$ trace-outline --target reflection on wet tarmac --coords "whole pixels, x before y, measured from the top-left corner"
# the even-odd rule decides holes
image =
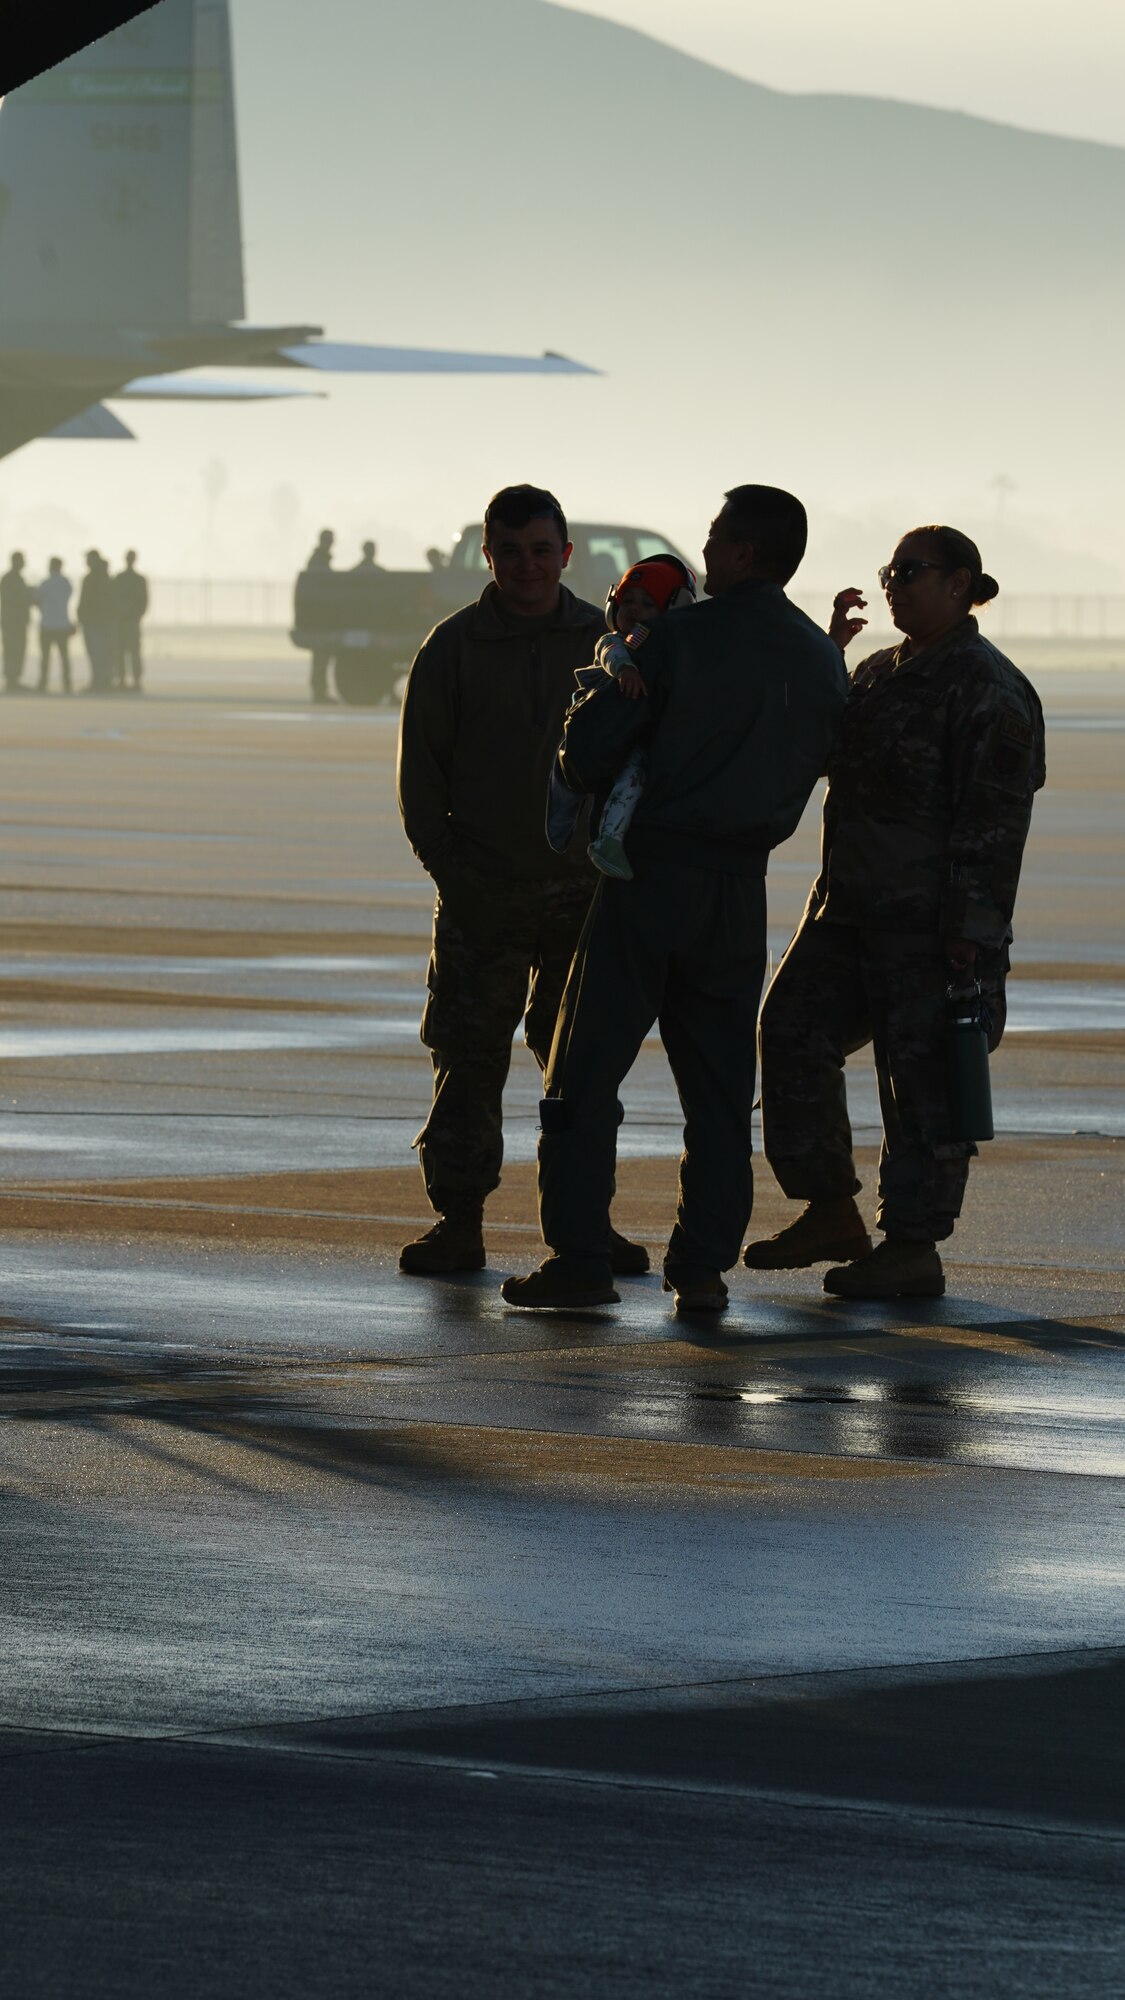
[[[289,1017],[279,1013],[270,1027],[175,1026],[154,1028],[66,1027],[8,1028],[0,1032],[0,1060],[121,1056],[134,1059],[146,1055],[191,1052],[259,1053],[292,1049],[365,1050],[375,1053],[418,1038],[417,1019],[370,1016],[319,1016],[313,1025],[307,1016]]]
[[[75,989],[95,989],[100,981],[118,987],[125,979],[174,996],[185,981],[184,1006],[201,983],[225,985],[233,997],[277,998],[277,1021],[260,1029],[263,1040],[247,1039],[248,1030],[209,1027],[207,1041],[160,1040],[159,1049],[229,1047],[239,1049],[315,1046],[318,1039],[330,1039],[331,1029],[313,1037],[305,1022],[297,1040],[284,1040],[293,1025],[285,1017],[285,1001],[314,999],[345,1011],[361,1003],[383,1009],[375,1021],[357,1016],[352,1032],[363,1040],[373,1032],[395,1039],[416,1033],[427,957],[418,949],[391,954],[275,954],[268,956],[47,955],[11,954],[0,961],[0,983],[58,984],[57,1000],[64,1003]],[[1017,976],[1009,982],[1008,1033],[1125,1032],[1125,981],[1039,980]],[[66,1052],[58,1042],[38,1043],[32,1031],[11,1025],[5,1033],[2,1052],[14,1058],[57,1053],[113,1053],[113,1044],[104,1040]],[[393,983],[374,988],[375,979]]]
[[[308,954],[210,957],[70,954],[47,958],[17,953],[0,960],[0,980],[57,979],[66,985],[108,978],[118,983],[124,975],[166,983],[182,978],[229,978],[235,975],[271,979],[280,972],[302,975],[399,975],[418,978],[426,971],[425,954],[322,956]]]
[[[1014,978],[1008,988],[1009,1008],[1006,1032],[1075,1033],[1125,1031],[1125,986],[1119,987],[1110,983],[1084,984],[1053,980],[1041,982]]]
[[[1022,1316],[1013,1304],[935,1304],[924,1329],[857,1321],[816,1298],[781,1300],[737,1282],[731,1319],[722,1330],[686,1327],[668,1314],[655,1279],[632,1284],[611,1316],[541,1320],[505,1312],[490,1274],[471,1282],[419,1287],[384,1269],[243,1256],[222,1261],[183,1249],[157,1250],[136,1268],[111,1245],[24,1243],[9,1245],[0,1338],[0,1413],[17,1414],[13,1397],[33,1394],[47,1414],[54,1394],[82,1387],[81,1370],[109,1371],[113,1406],[146,1411],[173,1386],[162,1356],[175,1355],[174,1376],[191,1381],[193,1399],[248,1395],[304,1424],[456,1426],[801,1456],[809,1460],[857,1460],[1020,1469],[1051,1474],[1118,1477],[1125,1471],[1125,1415],[1117,1389],[1125,1332],[1110,1320],[1085,1324]]]

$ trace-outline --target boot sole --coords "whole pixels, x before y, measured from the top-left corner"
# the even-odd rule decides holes
[[[866,1290],[838,1289],[824,1282],[824,1290],[831,1296],[854,1302],[887,1302],[903,1298],[938,1298],[944,1296],[946,1288],[944,1277],[939,1280],[906,1284],[892,1290]]]
[[[620,1303],[620,1296],[615,1288],[609,1287],[580,1295],[551,1299],[511,1296],[502,1284],[500,1291],[501,1297],[507,1305],[522,1310],[571,1312]]]
[[[439,1277],[479,1271],[486,1268],[486,1255],[482,1253],[479,1258],[467,1259],[441,1264],[416,1264],[406,1261],[400,1256],[398,1269],[402,1274],[429,1277]]]
[[[874,1246],[871,1238],[866,1236],[862,1239],[854,1239],[828,1247],[818,1247],[813,1253],[798,1256],[751,1258],[750,1250],[757,1246],[749,1246],[742,1259],[744,1266],[752,1270],[787,1270],[806,1269],[820,1263],[844,1264],[854,1262],[870,1253]]]
[[[662,1291],[673,1295],[673,1309],[677,1312],[706,1313],[719,1313],[725,1311],[729,1304],[729,1292],[724,1285],[720,1292],[710,1288],[693,1291],[690,1287],[678,1288],[674,1281],[664,1277],[662,1285]]]

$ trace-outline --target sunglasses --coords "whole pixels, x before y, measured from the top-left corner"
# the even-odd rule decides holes
[[[878,581],[885,592],[893,582],[908,586],[914,582],[922,571],[930,568],[945,572],[945,566],[930,560],[917,558],[907,558],[893,561],[881,567],[878,572]]]

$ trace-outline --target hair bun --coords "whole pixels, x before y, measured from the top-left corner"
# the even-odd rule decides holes
[[[980,605],[988,603],[998,595],[999,585],[991,575],[983,573],[973,599],[975,604]]]

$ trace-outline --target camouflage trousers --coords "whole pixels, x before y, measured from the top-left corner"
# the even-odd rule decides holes
[[[443,876],[436,903],[421,1039],[432,1054],[435,1093],[429,1117],[416,1141],[427,1195],[438,1214],[473,1212],[499,1183],[503,1158],[502,1097],[510,1065],[513,1038],[522,1018],[525,1041],[543,1070],[548,1060],[564,987],[594,888],[587,876],[540,881],[490,877],[458,862]]]
[[[845,1057],[872,1043],[884,1131],[879,1168],[877,1224],[886,1233],[903,1240],[938,1241],[951,1235],[960,1212],[975,1144],[950,1139],[946,1062],[946,993],[950,974],[937,940],[926,935],[864,929],[805,918],[767,992],[759,1027],[764,1152],[785,1194],[806,1201],[844,1196],[858,1191],[844,1081]],[[1003,1028],[1006,952],[982,955],[978,970],[994,1022],[993,1047]]]

